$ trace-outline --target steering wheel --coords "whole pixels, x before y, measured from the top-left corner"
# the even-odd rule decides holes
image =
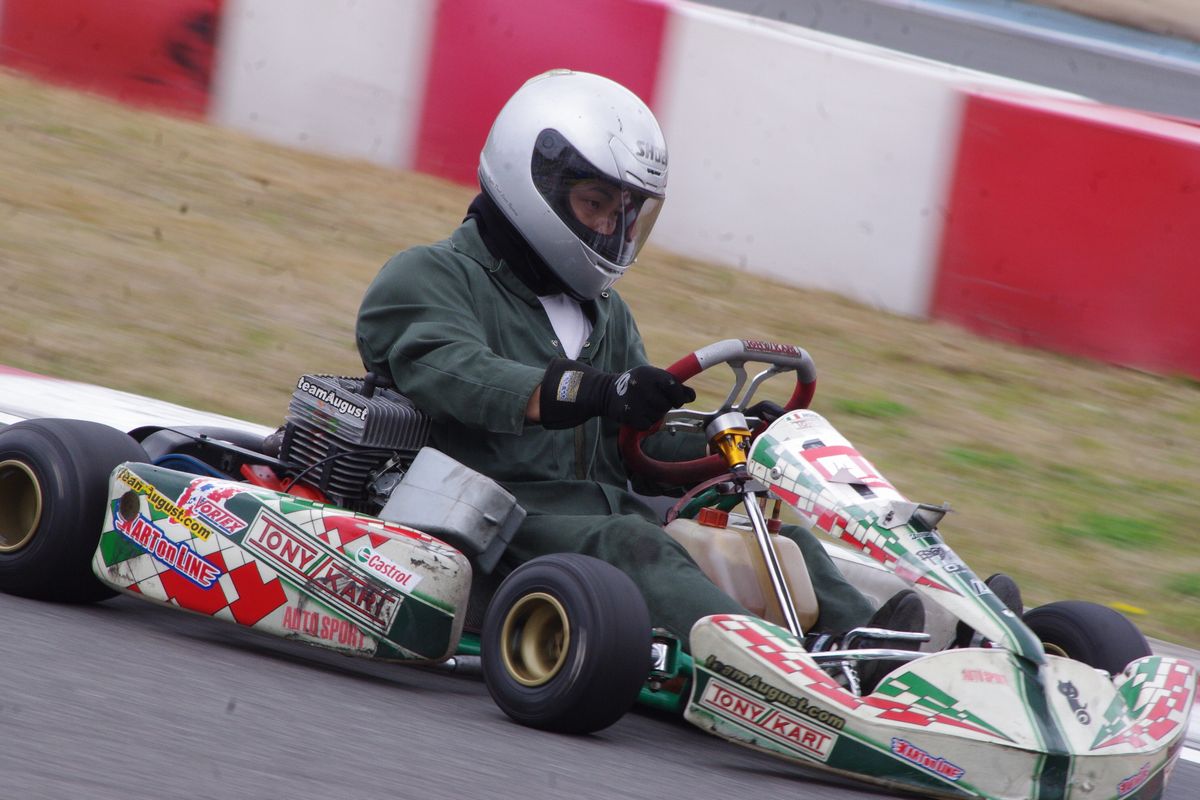
[[[798,347],[754,340],[726,339],[696,350],[668,367],[667,371],[682,383],[718,364],[727,363],[734,374],[735,381],[720,408],[710,411],[672,409],[650,429],[639,431],[628,425],[621,426],[619,438],[620,451],[628,466],[636,474],[670,486],[690,486],[726,473],[729,469],[721,455],[715,454],[695,459],[673,462],[656,460],[645,453],[642,446],[645,439],[662,428],[702,430],[715,415],[731,411],[745,411],[758,387],[773,375],[791,371],[796,373],[795,389],[783,409],[787,411],[808,407],[815,392],[816,380],[815,365],[806,351]],[[762,363],[770,366],[754,376],[747,385],[746,363]],[[766,427],[754,419],[759,423],[756,434]]]

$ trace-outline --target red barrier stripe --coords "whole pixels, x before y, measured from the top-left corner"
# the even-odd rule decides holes
[[[127,103],[159,108],[202,117],[206,111],[222,0],[121,0],[120,4],[90,0],[3,0],[0,4],[0,64],[47,81],[102,94]]]
[[[667,4],[645,0],[461,0],[441,0],[436,15],[414,161],[415,169],[469,185],[475,184],[479,155],[491,123],[504,103],[529,77],[554,68],[569,68],[601,74],[626,86],[653,108],[659,60],[668,12]]]
[[[1131,111],[1056,100],[977,95],[968,98],[930,314],[996,339],[1163,372],[1184,372],[1200,377],[1200,327],[1194,322],[1200,304],[1200,128]]]

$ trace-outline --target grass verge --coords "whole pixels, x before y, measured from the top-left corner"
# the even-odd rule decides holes
[[[133,110],[0,73],[0,187],[0,363],[114,387],[274,425],[282,419],[295,377],[306,372],[360,373],[352,338],[354,316],[363,291],[381,264],[397,249],[445,237],[461,218],[473,192],[435,179],[291,151],[215,128]],[[798,343],[813,355],[821,376],[815,408],[825,414],[911,499],[953,506],[943,534],[979,573],[1006,571],[1019,579],[1030,605],[1071,597],[1144,609],[1135,619],[1149,635],[1200,645],[1200,539],[1194,523],[1200,516],[1200,386],[1196,381],[1159,376],[989,342],[945,325],[895,316],[828,294],[781,285],[734,270],[649,250],[618,287],[637,313],[652,359],[663,364],[707,343],[732,336]],[[708,402],[723,394],[729,373],[718,368],[696,383]]]

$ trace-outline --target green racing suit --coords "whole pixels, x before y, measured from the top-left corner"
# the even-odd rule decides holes
[[[525,420],[527,404],[552,359],[567,357],[538,298],[504,263],[491,255],[470,218],[444,242],[407,249],[389,260],[367,290],[357,318],[356,339],[365,367],[387,378],[432,418],[429,444],[471,468],[494,479],[514,495],[529,514],[508,547],[502,563],[508,570],[542,554],[573,551],[597,557],[624,570],[641,589],[655,626],[665,628],[686,643],[692,624],[707,614],[748,612],[705,577],[683,548],[662,530],[655,513],[628,488],[628,475],[617,448],[618,424],[598,416],[573,429],[549,430]],[[577,359],[605,372],[619,372],[649,362],[629,306],[611,289],[583,306],[593,328]],[[786,525],[781,532],[797,542],[805,557],[821,609],[816,629],[838,632],[864,623],[873,611],[870,601],[845,581],[810,531]],[[674,438],[656,452],[685,448],[687,437],[660,433],[655,439]]]

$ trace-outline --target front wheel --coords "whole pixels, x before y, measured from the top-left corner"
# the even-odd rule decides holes
[[[91,562],[103,525],[110,472],[123,461],[147,461],[145,450],[124,432],[94,422],[65,419],[26,420],[0,429],[0,592],[59,602],[91,602],[115,595],[92,574]]]
[[[513,572],[500,586],[486,612],[482,637],[481,662],[486,685],[495,702],[511,719],[531,727],[566,733],[590,733],[612,725],[632,706],[650,670],[651,632],[648,610],[638,588],[626,574],[604,561],[577,554],[554,554],[531,560]]]
[[[1151,650],[1145,637],[1131,621],[1113,609],[1085,601],[1059,601],[1032,609],[1023,616],[1024,622],[1042,641],[1048,653],[1073,659],[1115,675],[1123,671],[1126,665],[1139,658],[1151,655]]]

